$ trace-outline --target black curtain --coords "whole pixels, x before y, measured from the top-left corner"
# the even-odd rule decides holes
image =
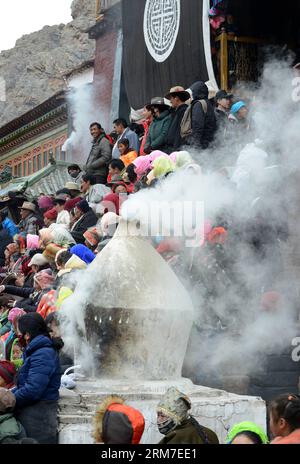
[[[155,61],[150,54],[145,43],[143,28],[145,4],[147,0],[122,0],[123,28],[123,70],[129,103],[133,108],[138,109],[149,103],[152,97],[163,96],[175,85],[181,85],[187,89],[194,82],[198,80],[208,81],[208,76],[204,51],[202,21],[203,2],[199,0],[181,0],[181,18],[179,32],[175,46],[170,56],[162,63]]]

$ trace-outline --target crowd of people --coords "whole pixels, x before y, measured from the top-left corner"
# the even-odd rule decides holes
[[[67,368],[73,365],[72,354],[65,352],[60,330],[59,309],[75,290],[74,274],[83,273],[112,238],[119,222],[122,205],[131,196],[143,189],[158,188],[170,176],[179,171],[199,174],[216,169],[221,181],[236,186],[223,166],[216,167],[205,154],[229,137],[237,138],[251,129],[246,103],[223,90],[217,93],[213,102],[210,98],[208,88],[204,82],[195,82],[188,91],[179,86],[171,88],[165,97],[155,97],[145,107],[141,119],[130,125],[122,117],[114,121],[114,131],[107,135],[99,122],[91,123],[92,147],[84,165],[73,164],[68,167],[69,181],[59,190],[50,195],[40,194],[38,198],[25,200],[20,209],[20,223],[14,223],[6,210],[0,212],[1,243],[0,330],[3,353],[0,370],[0,443],[13,442],[24,443],[30,439],[38,443],[57,443],[57,410],[61,377]],[[158,406],[158,429],[165,436],[161,443],[219,443],[215,433],[201,426],[188,412],[191,408],[189,397],[171,388]],[[123,399],[113,398],[100,407],[95,420],[95,440],[107,443],[139,443],[144,429],[144,420],[141,413],[124,404]],[[211,274],[221,276],[234,266],[226,258],[226,242],[230,243],[227,230],[235,219],[221,214],[214,222],[206,221],[204,243],[200,253],[203,264],[201,277],[195,272],[191,277],[208,284],[202,285],[207,304],[213,306],[212,296],[219,292],[212,285]],[[300,400],[297,396],[287,395],[271,403],[271,432],[275,438],[274,443],[295,442],[300,443]],[[239,240],[248,240],[261,258],[265,260],[266,239],[270,244],[277,236],[285,237],[280,224],[265,233],[268,226],[265,222],[263,234],[260,228],[239,234]],[[153,238],[152,244],[179,274],[186,264],[179,259],[183,244],[176,238]],[[268,438],[256,424],[244,423],[233,428],[228,436],[227,443],[268,443]],[[113,424],[124,416],[129,418],[123,431]],[[215,264],[206,267],[208,255]],[[117,436],[111,433],[110,429],[118,431]],[[189,273],[193,266],[188,262]]]

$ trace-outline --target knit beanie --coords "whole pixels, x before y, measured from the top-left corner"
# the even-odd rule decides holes
[[[56,209],[57,208],[53,208],[49,210],[45,213],[44,214],[44,218],[51,220],[56,220],[57,218],[58,213]]]
[[[38,205],[40,209],[45,210],[50,210],[54,205],[52,198],[51,198],[47,196],[42,196],[38,201]]]

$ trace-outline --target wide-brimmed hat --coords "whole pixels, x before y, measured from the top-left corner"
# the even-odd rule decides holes
[[[65,188],[69,190],[73,190],[80,191],[80,186],[75,182],[67,182],[65,186]]]
[[[173,96],[174,97],[178,96],[182,101],[186,101],[190,99],[191,98],[189,92],[188,92],[181,86],[174,86],[176,87],[172,87],[169,92],[165,97],[166,99],[171,100],[169,99]]]
[[[18,207],[19,209],[34,212],[36,211],[36,207],[33,203],[25,201],[21,207]]]
[[[149,103],[145,106],[155,107],[154,106],[163,108],[168,109],[170,108],[170,104],[165,102],[165,99],[162,97],[154,97],[153,99],[152,97],[150,104]]]

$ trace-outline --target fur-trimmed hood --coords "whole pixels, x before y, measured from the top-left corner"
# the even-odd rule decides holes
[[[143,415],[137,410],[125,404],[125,400],[123,398],[116,395],[111,395],[104,399],[102,403],[97,407],[93,423],[93,437],[96,443],[115,444],[139,444],[141,438],[144,430],[145,423]]]

